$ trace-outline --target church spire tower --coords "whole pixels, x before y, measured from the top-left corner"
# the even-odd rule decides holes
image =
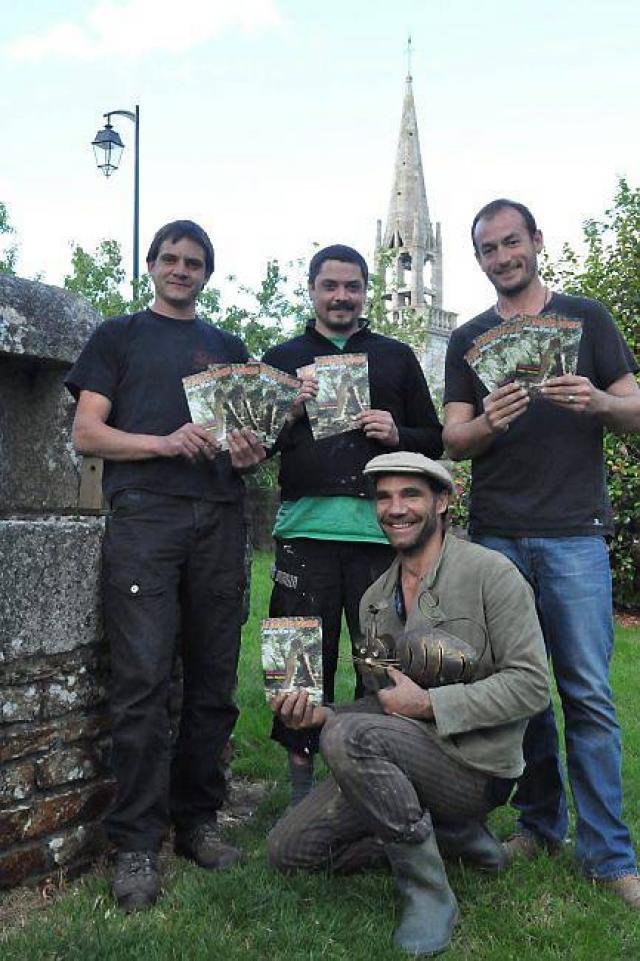
[[[426,368],[432,365],[429,356],[435,348],[438,356],[445,351],[449,335],[455,325],[456,315],[443,309],[443,283],[442,240],[440,224],[431,221],[425,182],[415,106],[411,68],[411,40],[409,36],[407,49],[408,67],[390,199],[385,228],[379,220],[376,241],[376,261],[378,273],[385,281],[388,309],[394,320],[401,323],[405,311],[412,310],[425,318],[425,347],[423,362]]]

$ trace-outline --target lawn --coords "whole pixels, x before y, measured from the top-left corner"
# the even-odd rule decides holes
[[[384,873],[341,879],[323,875],[282,877],[269,870],[265,861],[264,835],[286,804],[284,752],[268,739],[269,715],[262,690],[258,651],[258,625],[267,608],[270,558],[263,554],[254,563],[251,616],[244,635],[239,692],[242,714],[236,729],[234,771],[274,783],[254,820],[233,832],[233,838],[247,854],[242,864],[226,873],[207,873],[180,859],[172,860],[165,878],[166,896],[146,914],[125,917],[114,907],[105,875],[99,872],[67,886],[66,894],[44,912],[35,912],[22,927],[8,929],[0,941],[0,955],[4,961],[204,961],[220,957],[228,961],[313,961],[326,958],[335,961],[391,961],[408,957],[390,945],[393,922],[393,884]],[[558,859],[516,864],[498,878],[488,878],[458,866],[450,866],[449,876],[460,903],[462,919],[446,959],[464,961],[640,961],[640,918],[613,898],[582,879],[576,871],[570,844]],[[626,816],[636,838],[640,829],[640,744],[637,719],[637,656],[640,649],[640,629],[618,629],[613,674],[614,689],[624,738]],[[513,811],[504,808],[493,817],[493,825],[500,834],[508,834],[514,819]],[[345,662],[339,690],[343,698],[350,697],[350,666]]]

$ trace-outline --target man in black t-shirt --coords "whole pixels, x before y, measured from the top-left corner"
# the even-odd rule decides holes
[[[613,639],[611,581],[605,537],[612,533],[612,514],[606,487],[602,442],[603,427],[623,431],[640,431],[640,390],[636,382],[637,364],[606,309],[596,301],[553,293],[541,283],[536,265],[543,238],[530,211],[522,205],[502,198],[482,208],[472,223],[472,235],[477,261],[498,293],[497,304],[453,332],[446,357],[444,445],[453,459],[472,459],[469,527],[474,540],[507,555],[531,582],[563,706],[569,778],[576,808],[576,855],[586,875],[605,884],[633,908],[640,909],[640,882],[631,837],[621,818],[620,738],[608,677]],[[551,708],[530,721],[524,743],[526,768],[513,801],[519,809],[518,833],[506,843],[509,853],[533,857],[543,848],[557,851],[567,832],[567,808],[559,762],[557,732]],[[504,342],[513,346],[524,341],[523,325],[511,322],[518,316],[559,318],[558,327],[571,327],[580,334],[576,371],[543,378],[536,390],[526,389],[527,363],[522,366],[525,381],[514,379],[489,391],[472,365],[491,339],[487,334],[509,323]],[[554,340],[554,364],[564,363]]]
[[[113,765],[117,786],[115,802],[106,822],[109,836],[119,850],[113,887],[118,904],[130,912],[153,904],[159,891],[157,854],[171,822],[175,825],[175,851],[210,869],[227,867],[239,858],[238,850],[218,840],[215,814],[225,798],[225,780],[220,757],[238,716],[234,700],[244,583],[245,535],[241,473],[264,458],[264,450],[252,433],[244,430],[229,433],[229,453],[220,453],[210,435],[191,420],[181,379],[214,363],[246,362],[247,350],[239,339],[195,317],[197,297],[213,271],[214,253],[208,235],[192,221],[176,221],[160,229],[153,240],[146,259],[156,292],[153,307],[130,316],[108,319],[95,331],[66,381],[78,401],[73,436],[77,452],[104,458],[103,488],[110,507],[103,546],[103,591],[105,630],[110,644]],[[178,630],[182,641],[184,692],[179,734],[171,759],[168,696]]]

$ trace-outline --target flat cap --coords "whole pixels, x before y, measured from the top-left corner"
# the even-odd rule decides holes
[[[453,492],[454,488],[453,480],[448,470],[440,463],[418,453],[403,451],[400,451],[377,456],[368,462],[363,469],[363,475],[372,475],[384,473],[393,473],[424,475],[438,482],[447,488],[448,492]]]

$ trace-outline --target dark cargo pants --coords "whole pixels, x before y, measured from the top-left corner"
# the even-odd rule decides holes
[[[271,617],[320,616],[322,620],[323,693],[326,704],[334,701],[334,683],[338,662],[342,615],[344,611],[353,648],[359,633],[359,606],[363,593],[392,563],[395,553],[390,546],[376,543],[329,541],[300,538],[276,542],[276,555],[269,613]],[[319,731],[294,731],[287,728],[276,718],[273,723],[271,736],[290,750],[318,752]],[[360,676],[356,674],[355,696],[360,697],[364,690]]]
[[[114,772],[117,783],[115,804],[107,822],[109,836],[120,850],[158,850],[171,820],[182,829],[214,817],[226,794],[221,754],[233,728],[238,713],[234,702],[244,583],[245,526],[241,504],[202,501],[131,490],[115,495],[107,522],[103,551],[103,591],[105,626],[111,653],[111,698]],[[181,637],[184,684],[182,713],[175,750],[171,751],[168,700],[178,629]]]

